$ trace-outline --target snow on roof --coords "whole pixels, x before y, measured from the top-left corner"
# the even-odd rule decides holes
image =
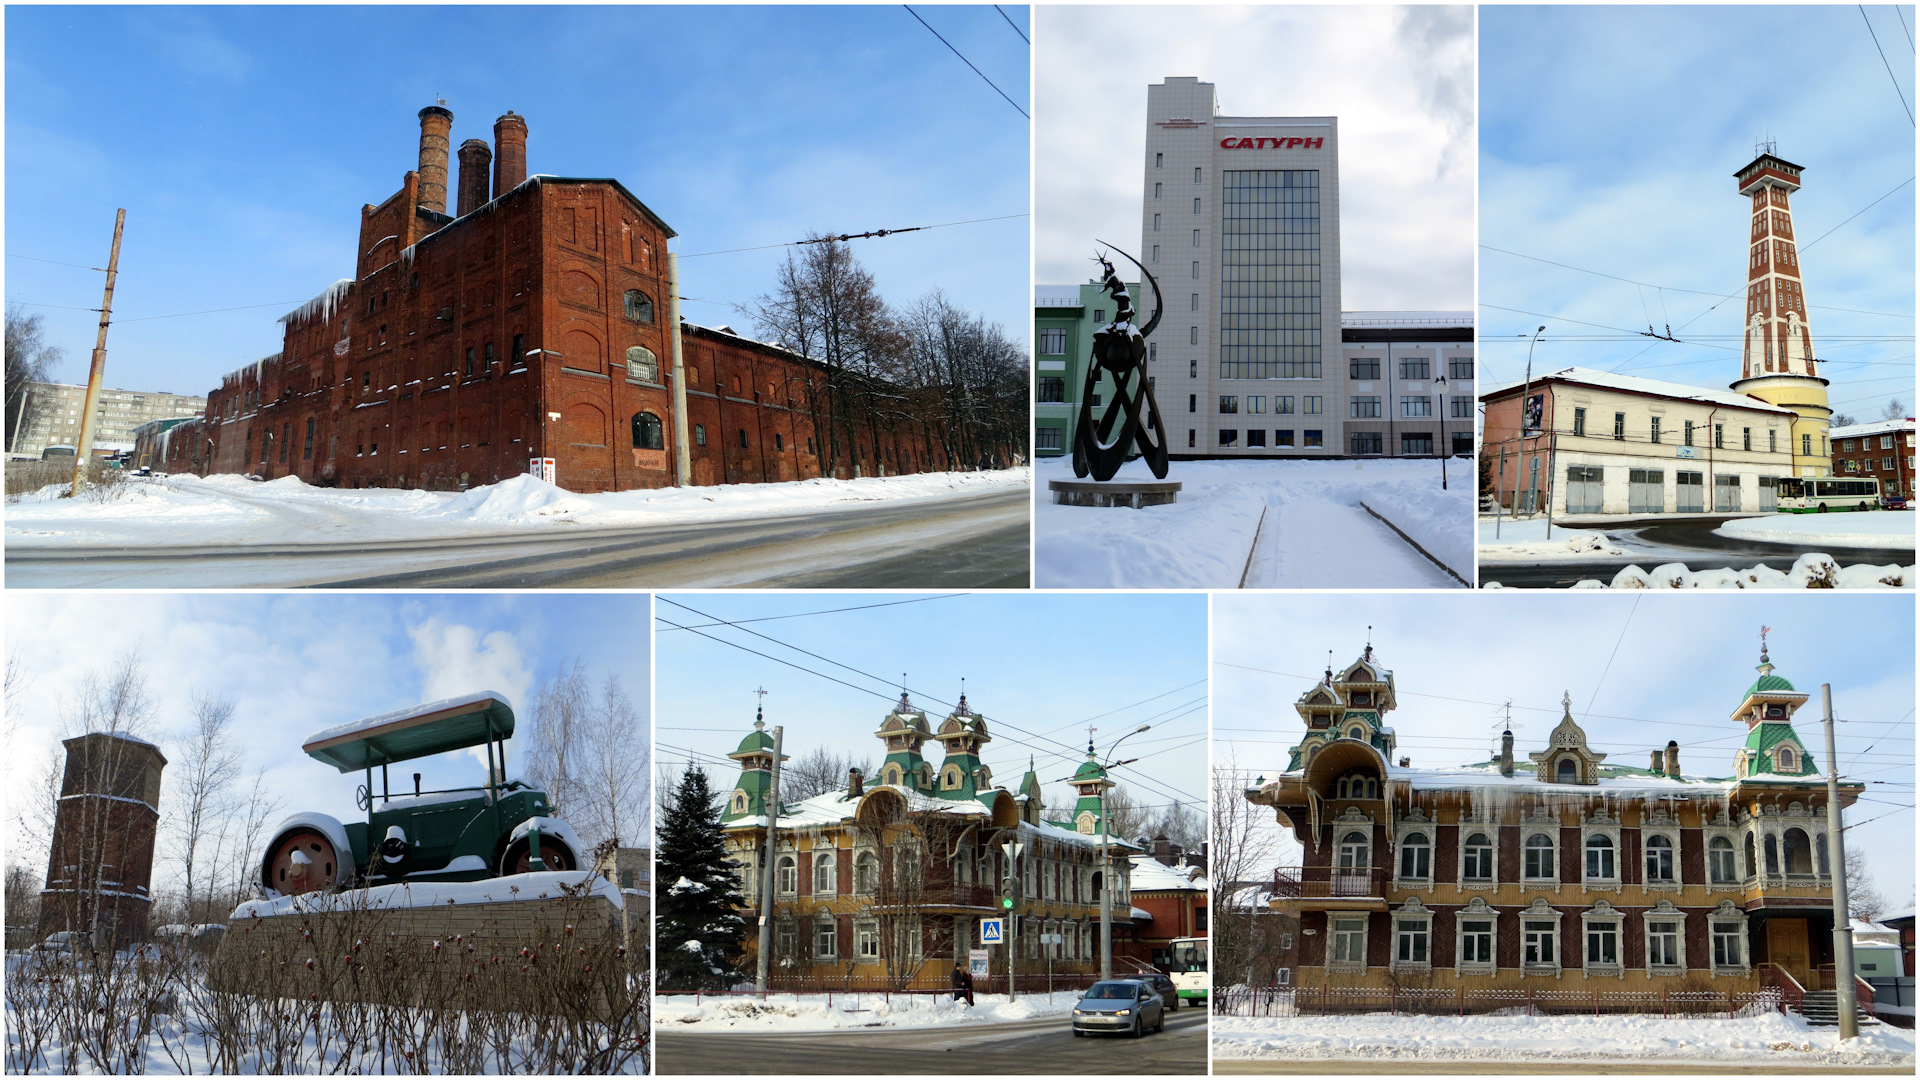
[[[1134,893],[1169,890],[1182,890],[1203,892],[1207,890],[1206,877],[1195,872],[1196,868],[1181,868],[1168,866],[1149,855],[1133,855],[1130,860],[1132,867],[1129,877],[1129,887]]]
[[[1915,908],[1912,904],[1906,908],[1896,910],[1881,916],[1880,923],[1889,924],[1895,920],[1904,919],[1913,919],[1915,915]]]
[[[331,319],[340,302],[355,283],[354,279],[340,279],[294,310],[280,317],[278,321],[284,324],[304,321],[318,314],[323,322]]]
[[[1575,366],[1533,377],[1533,384],[1538,385],[1550,380],[1656,396],[1665,397],[1790,416],[1796,415],[1791,409],[1774,405],[1744,394],[1585,368]],[[1480,396],[1483,400],[1523,386],[1524,381],[1515,381],[1484,390]]]
[[[1677,779],[1640,770],[1622,769],[1616,773],[1611,766],[1602,766],[1598,783],[1593,785],[1574,785],[1539,780],[1533,766],[1516,763],[1514,776],[1500,775],[1497,761],[1479,764],[1436,768],[1401,769],[1390,764],[1387,771],[1390,779],[1408,781],[1413,788],[1425,790],[1470,787],[1495,787],[1558,794],[1583,794],[1587,793],[1668,795],[1683,794],[1724,794],[1731,792],[1736,783],[1733,779],[1684,776]]]
[[[1909,417],[1900,419],[1878,421],[1830,428],[1829,440],[1851,438],[1903,431],[1914,431],[1916,419]]]
[[[1036,307],[1077,307],[1082,306],[1078,285],[1034,285],[1034,301]]]
[[[1149,922],[1153,921],[1151,913],[1134,905],[1131,909],[1130,915],[1132,919],[1136,920]]]
[[[505,696],[495,691],[483,690],[474,693],[400,709],[324,729],[311,735],[302,744],[306,746],[376,729],[405,720],[467,705],[475,705],[492,699],[507,705]]]
[[[1371,327],[1442,328],[1473,327],[1474,319],[1472,311],[1342,311],[1340,318],[1341,327]]]
[[[783,803],[779,826],[789,828],[811,828],[835,826],[855,816],[860,799],[848,798],[843,788],[794,803]],[[893,792],[905,800],[909,813],[933,813],[980,818],[991,822],[992,806],[980,800],[1006,789],[996,788],[975,798],[956,800],[941,799],[900,785],[867,785],[863,798],[880,789]],[[1017,827],[1020,833],[1038,834],[1049,840],[1099,847],[1102,837],[1079,833],[1070,823],[1046,822],[1039,828],[1022,819]],[[727,823],[727,828],[766,828],[765,815],[738,817]],[[1117,836],[1107,836],[1104,842],[1118,849],[1140,850]]]

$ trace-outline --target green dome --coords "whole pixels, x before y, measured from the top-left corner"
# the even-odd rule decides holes
[[[1796,692],[1792,684],[1784,678],[1770,674],[1760,676],[1745,692],[1749,696],[1758,693],[1772,693],[1781,692],[1792,693]]]
[[[763,731],[757,730],[748,734],[740,743],[735,752],[737,754],[743,754],[759,752],[770,752],[773,747],[773,739]]]
[[[1082,764],[1074,775],[1074,780],[1099,779],[1104,779],[1106,774],[1104,769],[1094,760],[1089,759]]]

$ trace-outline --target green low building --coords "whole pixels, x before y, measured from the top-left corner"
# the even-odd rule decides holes
[[[1036,344],[1034,456],[1057,457],[1069,453],[1094,333],[1111,319],[1116,305],[1097,279],[1078,285],[1040,285],[1035,287],[1035,338]],[[1098,406],[1112,394],[1112,378],[1103,375],[1092,404]],[[1141,304],[1138,283],[1126,284],[1137,308]]]

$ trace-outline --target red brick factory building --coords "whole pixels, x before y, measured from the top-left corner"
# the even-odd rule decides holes
[[[495,122],[493,145],[471,138],[458,147],[454,215],[447,214],[452,112],[439,104],[420,110],[419,168],[406,172],[396,194],[362,208],[355,272],[286,316],[283,351],[225,376],[200,419],[152,435],[154,456],[167,471],[288,476],[319,485],[450,490],[498,482],[552,458],[555,483],[582,492],[811,478],[886,475],[975,467],[952,459],[929,424],[914,417],[910,391],[829,382],[825,367],[785,348],[676,319],[668,245],[676,233],[616,179],[526,175],[527,123],[510,111]]]

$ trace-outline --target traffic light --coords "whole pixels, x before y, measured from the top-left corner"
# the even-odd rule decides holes
[[[1001,907],[1005,910],[1012,910],[1016,905],[1018,895],[1017,880],[1011,877],[1003,879],[1001,895]]]

